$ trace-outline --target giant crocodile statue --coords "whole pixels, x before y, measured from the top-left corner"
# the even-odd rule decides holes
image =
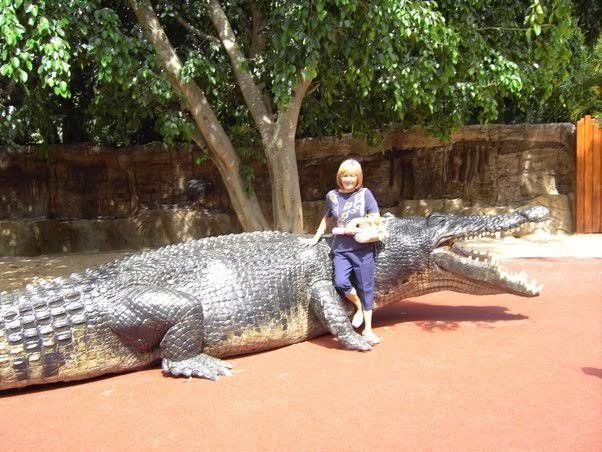
[[[201,239],[133,255],[101,266],[18,290],[0,293],[0,390],[64,381],[79,380],[104,374],[138,370],[160,360],[164,373],[174,376],[195,376],[213,379],[230,373],[230,365],[220,358],[272,349],[299,342],[330,332],[344,348],[366,351],[372,347],[350,324],[351,304],[342,300],[332,285],[332,266],[328,243],[323,240],[315,246],[304,245],[299,236],[280,232],[255,232]],[[388,237],[377,246],[375,308],[406,298],[443,290],[449,290],[478,295],[505,293],[529,297],[538,295],[541,287],[527,280],[526,275],[507,274],[487,254],[477,254],[462,248],[456,242],[476,236],[510,230],[526,223],[544,221],[549,213],[545,207],[533,206],[511,213],[488,216],[461,216],[434,214],[426,218],[384,216]]]

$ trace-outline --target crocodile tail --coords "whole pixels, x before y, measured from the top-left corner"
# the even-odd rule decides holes
[[[6,325],[12,320],[12,312],[11,307],[16,304],[17,296],[13,293],[4,291],[0,293],[0,390],[4,387],[5,382],[9,380],[9,375],[15,371],[10,369],[12,366],[8,337],[11,334]]]
[[[65,284],[62,279],[51,283],[46,282],[39,286],[0,295],[0,389],[17,387],[50,381],[59,376],[68,360],[77,360],[83,349],[82,344],[86,334],[87,316],[83,300],[85,292],[82,287]]]

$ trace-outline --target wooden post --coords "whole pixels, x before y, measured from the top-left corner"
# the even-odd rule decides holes
[[[587,115],[577,122],[576,171],[576,197],[575,228],[577,233],[602,233],[602,129],[591,116]]]
[[[583,181],[584,187],[584,223],[583,227],[584,233],[592,233],[592,200],[593,184],[592,145],[593,125],[591,116],[587,115],[585,118],[584,129],[585,133],[584,144],[584,177]]]
[[[584,192],[584,157],[585,119],[583,118],[577,122],[576,137],[576,175],[575,173],[576,182],[575,186],[576,190],[575,229],[577,233],[583,233],[584,217],[585,208],[584,205],[585,201]]]
[[[593,128],[592,149],[592,174],[593,178],[592,197],[592,232],[602,233],[602,149],[602,128],[599,128],[601,124],[597,124],[594,120],[592,124]]]

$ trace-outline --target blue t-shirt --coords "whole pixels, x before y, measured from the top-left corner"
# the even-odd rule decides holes
[[[378,205],[371,191],[366,188],[359,188],[350,193],[343,193],[336,189],[329,191],[326,197],[326,201],[325,216],[334,218],[336,222],[336,227],[345,227],[350,221],[364,216],[370,213],[379,213]],[[359,243],[350,235],[335,235],[332,244],[332,251],[350,251],[369,246],[373,246],[373,243]]]

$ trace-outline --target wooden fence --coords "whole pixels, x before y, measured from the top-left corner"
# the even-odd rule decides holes
[[[576,136],[576,202],[575,223],[576,233],[602,233],[602,126],[588,115],[577,122]]]

